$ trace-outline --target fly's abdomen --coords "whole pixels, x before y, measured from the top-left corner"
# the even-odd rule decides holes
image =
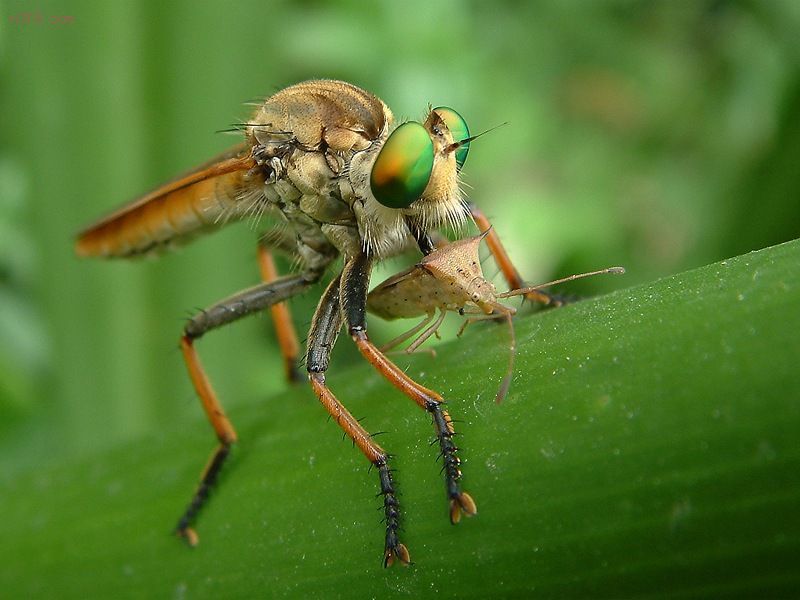
[[[234,158],[221,161],[162,187],[138,201],[119,210],[86,229],[79,235],[76,245],[76,251],[80,256],[127,257],[143,254],[182,241],[207,230],[216,228],[231,219],[240,216],[242,199],[247,196],[245,180],[251,176],[249,170],[253,165],[251,158]]]

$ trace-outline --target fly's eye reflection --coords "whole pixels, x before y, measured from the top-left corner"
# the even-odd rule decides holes
[[[395,129],[384,144],[372,168],[370,184],[373,195],[378,202],[390,208],[406,208],[421,196],[430,179],[434,159],[433,143],[428,133],[419,122],[407,122]]]
[[[471,137],[466,122],[460,114],[452,108],[446,107],[438,107],[433,110],[442,118],[452,135],[454,142],[458,142]],[[469,142],[466,142],[455,151],[455,157],[459,170],[466,160],[469,149]]]

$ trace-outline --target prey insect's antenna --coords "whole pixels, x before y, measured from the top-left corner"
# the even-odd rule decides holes
[[[506,375],[504,376],[496,393],[495,400],[497,404],[501,403],[507,394],[510,386],[513,375],[516,350],[516,339],[512,316],[513,312],[509,311],[504,314],[508,325],[511,342],[509,348],[509,357]]]
[[[495,397],[495,402],[499,404],[505,397],[509,389],[513,373],[516,350],[516,340],[512,317],[515,312],[500,304],[497,307],[503,306],[502,312],[504,315],[508,324],[511,341],[509,348],[509,357],[508,366],[506,374],[502,380]],[[571,281],[578,279],[601,274],[624,274],[626,270],[622,267],[610,267],[600,270],[572,275],[567,277],[534,286],[516,289],[501,293],[496,294],[496,298],[505,298],[513,296],[525,294],[531,291],[554,285]]]
[[[574,274],[570,276],[533,286],[520,288],[497,294],[496,298],[505,298],[518,295],[521,295],[547,287],[579,279],[597,275],[608,274],[625,274],[625,267],[617,266],[579,274]]]
[[[508,125],[508,122],[504,122],[473,136],[468,137],[453,143],[448,146],[443,150],[445,154],[456,151],[461,147],[488,133],[493,131],[503,126]]]

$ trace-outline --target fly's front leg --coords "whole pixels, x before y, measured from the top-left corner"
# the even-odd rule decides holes
[[[219,443],[202,473],[198,487],[188,506],[176,525],[176,533],[184,538],[192,545],[197,545],[198,537],[192,526],[200,510],[205,503],[233,444],[237,441],[236,432],[225,414],[214,390],[204,370],[194,347],[194,341],[210,330],[234,321],[286,299],[304,290],[319,277],[316,273],[289,276],[245,290],[218,303],[192,317],[185,326],[180,345],[190,378],[207,416],[216,434]]]
[[[330,360],[330,354],[342,325],[342,318],[340,306],[340,276],[332,281],[323,295],[313,318],[308,338],[307,365],[310,383],[314,392],[327,411],[378,471],[380,482],[380,493],[383,497],[386,530],[384,558],[384,566],[390,566],[396,559],[405,565],[409,564],[410,558],[407,548],[398,539],[400,512],[391,471],[388,464],[389,456],[343,405],[339,402],[325,383],[325,376]]]
[[[471,215],[482,234],[487,232],[486,241],[488,246],[503,275],[511,289],[518,289],[524,286],[523,280],[507,253],[499,237],[486,216],[475,203],[469,202],[468,207]],[[540,290],[535,290],[524,294],[527,299],[549,306],[560,306],[564,304],[563,300]]]
[[[270,310],[280,350],[283,357],[286,377],[289,382],[299,382],[301,378],[297,366],[300,347],[287,302],[280,302],[271,306]],[[278,273],[271,252],[262,241],[258,246],[258,258],[261,275],[264,282],[269,283],[278,279]]]
[[[461,472],[460,467],[460,460],[457,454],[458,449],[453,440],[455,432],[452,420],[443,406],[444,400],[438,393],[419,384],[412,379],[382,353],[368,338],[366,320],[366,302],[371,264],[370,259],[361,253],[347,262],[342,273],[341,292],[342,311],[350,334],[362,355],[394,386],[431,414],[443,462],[446,488],[449,501],[449,515],[452,524],[459,522],[462,514],[469,516],[476,514],[476,505],[470,495],[460,489]]]

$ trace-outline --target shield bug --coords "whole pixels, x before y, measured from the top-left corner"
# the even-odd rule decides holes
[[[625,268],[615,267],[574,275],[534,286],[520,288],[498,293],[494,285],[484,277],[479,254],[479,246],[490,232],[442,245],[424,257],[414,266],[388,278],[373,289],[368,296],[367,307],[371,313],[388,320],[424,316],[421,322],[382,347],[384,351],[413,339],[405,351],[414,353],[424,341],[437,332],[448,311],[469,316],[459,331],[459,337],[468,324],[479,320],[504,318],[509,327],[510,339],[508,367],[495,398],[498,403],[505,397],[512,377],[516,344],[512,318],[516,313],[516,308],[502,304],[498,300],[519,295],[526,295],[557,284],[599,274],[623,274]]]

